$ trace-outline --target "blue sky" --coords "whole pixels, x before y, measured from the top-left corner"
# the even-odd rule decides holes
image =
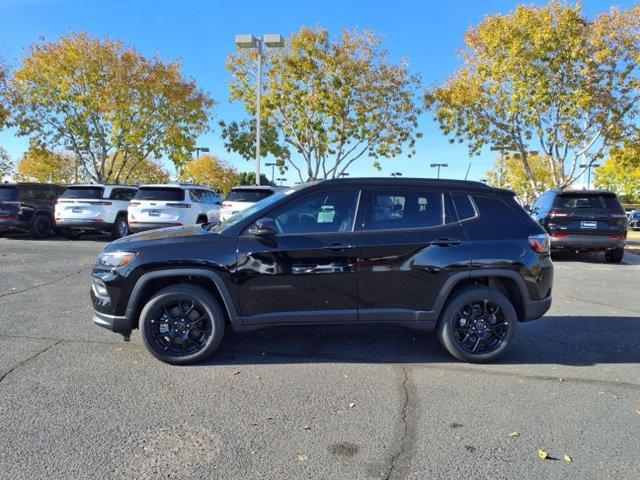
[[[459,63],[456,51],[461,47],[464,32],[490,14],[511,12],[518,2],[503,0],[386,1],[290,0],[191,1],[53,0],[0,0],[0,57],[11,66],[18,66],[32,44],[42,38],[52,40],[71,31],[120,39],[148,56],[158,52],[167,60],[181,59],[184,74],[192,77],[219,102],[211,123],[214,130],[199,139],[198,144],[210,147],[213,153],[228,160],[241,170],[251,170],[254,165],[224,151],[216,121],[240,119],[246,116],[241,105],[228,101],[228,75],[224,67],[226,57],[234,48],[235,33],[280,33],[286,36],[304,26],[321,25],[337,36],[343,28],[372,29],[383,37],[385,46],[393,60],[408,59],[412,71],[421,74],[425,85],[441,82],[455,70]],[[428,165],[433,162],[445,162],[450,165],[441,176],[463,178],[471,160],[469,179],[482,179],[493,162],[493,153],[488,151],[470,160],[465,145],[450,145],[427,112],[420,117],[420,129],[425,136],[418,144],[418,154],[409,160],[406,156],[382,161],[383,172],[378,173],[367,158],[357,162],[350,171],[352,176],[377,176],[400,170],[406,176],[428,177],[436,174]],[[0,131],[0,144],[16,159],[26,150],[27,139],[16,137],[12,130]],[[589,17],[609,9],[610,1],[585,0],[584,10]],[[630,6],[637,2],[617,0],[615,5]]]

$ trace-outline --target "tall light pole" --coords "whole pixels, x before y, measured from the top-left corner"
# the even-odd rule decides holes
[[[260,154],[261,132],[261,107],[262,83],[263,44],[271,48],[279,48],[284,46],[284,38],[279,34],[267,34],[262,37],[256,37],[250,34],[243,34],[241,35],[236,35],[235,43],[238,48],[255,49],[257,52],[258,63],[257,68],[257,92],[256,115],[256,150],[255,154],[256,158],[256,185],[260,185]]]
[[[398,177],[402,176],[402,173],[400,172],[392,172],[390,175],[395,178]]]
[[[276,180],[280,181],[280,186],[282,186],[282,182],[287,180],[285,179],[287,178],[281,177],[280,177]]]
[[[591,174],[591,170],[592,168],[596,168],[601,166],[601,164],[591,163],[589,164],[580,164],[580,168],[586,168],[587,170],[587,179],[588,177],[587,184],[587,189],[591,189],[591,180],[590,182]]]
[[[437,167],[437,177],[439,180],[440,176],[440,170],[441,166],[443,168],[449,167],[447,163],[433,163],[429,166],[431,166],[431,168]]]
[[[200,159],[199,158],[199,154],[200,152],[207,153],[211,150],[207,147],[195,147],[196,156],[196,160]]]
[[[272,162],[264,164],[268,167],[271,166],[272,168],[272,173],[271,180],[274,185],[275,185],[274,181],[275,177],[275,167],[277,164],[273,162]]]
[[[339,174],[339,177],[345,177],[349,176],[349,173],[347,172],[343,172]]]

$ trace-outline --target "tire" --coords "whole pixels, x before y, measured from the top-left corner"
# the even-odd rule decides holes
[[[208,220],[206,216],[199,216],[197,219],[196,224],[203,224],[208,222]]]
[[[47,215],[37,214],[33,219],[31,223],[30,232],[31,237],[35,239],[46,239],[48,236],[52,228],[52,224],[51,220]]]
[[[605,251],[605,260],[610,263],[620,263],[622,260],[624,256],[624,248],[616,248],[614,249]]]
[[[194,364],[208,359],[216,351],[223,337],[225,326],[225,315],[219,303],[210,292],[196,285],[177,284],[162,289],[149,300],[141,312],[139,326],[143,342],[150,353],[162,362],[177,365]],[[186,351],[186,345],[193,345],[198,348],[194,351]],[[198,322],[194,320],[204,314],[206,318]],[[190,301],[194,304],[193,308],[189,309]],[[207,329],[209,334],[205,335]]]
[[[456,358],[462,361],[473,363],[482,363],[492,361],[504,354],[510,347],[513,342],[518,322],[517,313],[508,298],[499,292],[490,288],[481,286],[465,289],[457,293],[448,302],[440,317],[437,332],[439,340],[447,351]],[[488,313],[482,317],[472,314],[479,308]],[[472,351],[472,345],[478,348],[476,353]],[[491,314],[498,323],[492,323]],[[460,340],[463,335],[466,335],[464,343]],[[463,316],[463,312],[469,313],[468,318]],[[499,307],[495,310],[490,306]],[[468,328],[464,328],[463,322]]]
[[[68,227],[65,227],[61,229],[62,234],[66,239],[71,240],[75,240],[79,239],[80,235],[80,231],[79,233],[78,231]]]
[[[122,238],[126,236],[130,233],[128,223],[127,217],[124,215],[119,215],[116,220],[113,226],[112,233],[112,237],[115,239]]]

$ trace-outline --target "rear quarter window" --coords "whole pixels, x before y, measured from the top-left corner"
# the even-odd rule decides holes
[[[472,222],[468,225],[473,225],[479,223],[483,231],[483,235],[496,239],[505,238],[511,238],[522,235],[527,229],[527,226],[534,225],[533,221],[530,217],[515,201],[498,197],[479,195],[473,195],[472,198],[478,210],[481,220],[480,222]],[[514,206],[509,204],[514,202]]]
[[[460,221],[469,219],[475,217],[477,214],[475,208],[469,195],[465,194],[457,193],[453,193],[452,196],[457,213]]]

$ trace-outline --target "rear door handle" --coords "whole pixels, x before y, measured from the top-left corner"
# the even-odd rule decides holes
[[[328,251],[334,253],[340,253],[346,251],[355,249],[355,245],[336,242],[323,247],[322,246],[323,250]]]
[[[446,247],[448,246],[457,245],[461,243],[461,239],[449,238],[439,238],[430,242],[431,245]]]

